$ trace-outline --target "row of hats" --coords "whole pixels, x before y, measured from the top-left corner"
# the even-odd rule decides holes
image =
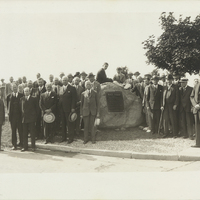
[[[83,71],[84,72],[79,73],[81,72],[76,72],[74,76],[70,73],[70,74],[67,75],[67,77],[69,77],[73,78],[78,77],[83,75],[87,76],[87,73]],[[94,73],[90,73],[89,72],[88,77],[90,76],[91,77],[92,76],[96,76],[92,74]],[[64,75],[64,72],[61,72],[60,75]]]

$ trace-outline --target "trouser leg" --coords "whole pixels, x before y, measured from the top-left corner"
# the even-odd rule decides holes
[[[62,110],[61,114],[62,124],[62,140],[66,140],[66,117],[64,112]]]
[[[186,112],[186,116],[187,126],[187,131],[188,135],[190,138],[193,137],[193,123],[192,119],[193,115],[191,112]]]
[[[187,137],[188,136],[187,131],[187,126],[186,117],[186,113],[184,110],[180,113],[182,126],[180,127],[182,127],[181,132],[183,136]]]
[[[23,143],[23,131],[22,124],[21,120],[18,120],[17,125],[18,132],[19,136],[19,143],[21,147]]]
[[[31,147],[34,148],[35,148],[35,123],[33,122],[31,123],[29,123],[30,130],[31,138]]]
[[[169,133],[169,116],[168,105],[166,105],[164,109],[163,118],[164,132],[165,135],[168,135]]]
[[[16,133],[17,129],[17,121],[16,120],[12,120],[11,124],[12,134],[12,144],[15,148],[17,145],[17,137]]]
[[[95,120],[95,116],[90,114],[89,117],[89,132],[91,133],[91,137],[92,141],[95,141],[95,137],[96,133],[94,125]]]
[[[85,116],[83,117],[84,125],[84,141],[88,141],[90,139],[88,138],[89,132],[89,116]]]
[[[0,123],[0,151],[1,149],[1,143],[2,131],[2,125]]]
[[[69,114],[71,113],[65,113],[66,119],[66,121],[68,129],[69,140],[73,140],[74,138],[75,124],[75,122],[70,122],[69,119]]]
[[[197,112],[197,114],[195,114],[195,122],[196,136],[196,145],[199,146],[200,146],[200,112]]]
[[[29,131],[28,127],[28,123],[23,123],[23,147],[26,151],[28,148],[28,129]]]

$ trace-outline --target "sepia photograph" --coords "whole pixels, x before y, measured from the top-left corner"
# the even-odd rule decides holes
[[[0,188],[0,199],[4,200],[27,199],[56,199],[71,199],[90,200],[117,199],[121,200],[132,199],[200,199],[199,181],[200,173],[200,9],[200,1],[162,0],[155,1],[151,0],[54,0],[0,0]]]

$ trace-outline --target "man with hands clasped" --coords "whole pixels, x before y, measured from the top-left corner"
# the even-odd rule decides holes
[[[56,93],[52,91],[52,85],[51,83],[47,83],[46,85],[46,89],[47,91],[45,93],[41,94],[41,96],[40,100],[39,105],[42,111],[42,115],[47,114],[53,113],[55,117],[56,108],[57,98],[57,97]],[[55,122],[50,123],[46,123],[44,120],[44,131],[46,139],[45,144],[47,144],[49,142],[53,143],[53,135],[54,137],[53,131],[55,130],[54,127]]]
[[[91,133],[91,137],[93,145],[96,141],[95,140],[95,135],[96,133],[94,123],[95,125],[95,119],[98,118],[99,118],[99,101],[98,97],[97,92],[90,88],[92,87],[92,86],[90,81],[86,81],[85,84],[86,91],[84,91],[81,95],[81,101],[80,114],[82,118],[83,116],[84,126],[84,142],[82,143],[86,144],[89,140],[89,133]]]

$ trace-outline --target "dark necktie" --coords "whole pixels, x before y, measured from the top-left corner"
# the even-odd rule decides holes
[[[57,87],[56,85],[55,89],[56,95],[57,93]]]

